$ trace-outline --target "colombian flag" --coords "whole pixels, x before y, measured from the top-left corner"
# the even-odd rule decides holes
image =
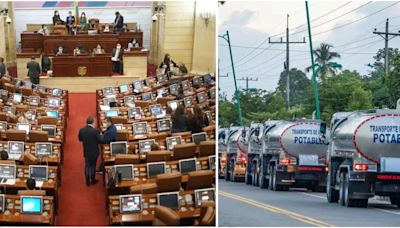
[[[74,12],[75,20],[75,24],[79,24],[79,12],[78,1],[74,1]]]

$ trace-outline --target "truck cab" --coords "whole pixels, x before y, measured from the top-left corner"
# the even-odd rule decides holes
[[[240,181],[244,181],[245,170],[247,162],[247,145],[245,146],[246,141],[245,138],[248,130],[244,127],[233,127],[231,126],[228,131],[227,141],[227,145],[226,162],[227,160],[225,171],[225,180],[235,182]]]
[[[248,136],[247,138],[248,142],[247,159],[248,162],[246,166],[245,183],[250,185],[257,186],[258,186],[258,174],[259,170],[258,169],[260,161],[260,155],[262,152],[262,134],[264,127],[262,123],[252,123],[248,132]]]

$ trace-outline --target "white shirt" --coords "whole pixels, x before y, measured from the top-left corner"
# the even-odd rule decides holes
[[[114,61],[119,61],[119,58],[120,48],[116,48],[116,51],[114,57],[111,59]]]

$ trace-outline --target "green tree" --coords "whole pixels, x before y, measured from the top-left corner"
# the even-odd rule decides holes
[[[311,81],[312,80],[308,79],[305,73],[295,68],[293,68],[289,71],[290,81],[290,107],[295,106],[300,104],[301,103],[310,96],[312,92]],[[284,71],[280,74],[280,78],[278,84],[278,89],[281,93],[286,94],[286,71]]]
[[[333,59],[338,58],[340,58],[340,54],[337,52],[332,52],[331,49],[333,46],[329,44],[323,43],[321,43],[320,47],[314,50],[313,53],[315,56],[315,64],[318,65],[317,68],[317,73],[318,73],[321,80],[323,81],[329,76],[335,75],[337,73],[337,69],[341,69],[341,66],[337,65],[337,63],[333,62]],[[310,66],[305,69],[308,73],[311,69],[312,71],[312,66]]]
[[[384,83],[388,89],[389,95],[389,107],[394,107],[396,106],[396,102],[400,97],[400,55],[397,55],[394,59],[393,66],[393,70],[388,73],[388,74],[384,76]]]

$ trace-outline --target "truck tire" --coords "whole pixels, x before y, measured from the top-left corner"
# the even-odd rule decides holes
[[[328,174],[327,180],[327,184],[326,189],[327,199],[329,203],[337,203],[339,199],[339,191],[335,189],[331,186],[331,181],[330,174]]]
[[[275,191],[286,191],[290,188],[288,186],[280,185],[277,184],[277,181],[276,168],[277,167],[273,166],[273,170],[272,171],[273,175],[272,180],[272,189]]]
[[[259,184],[259,176],[257,172],[257,169],[256,168],[253,170],[252,181],[253,186],[258,186]]]
[[[231,176],[230,171],[230,165],[231,167],[230,163],[227,163],[225,167],[225,179],[224,177],[225,181],[230,181]]]
[[[233,164],[231,166],[230,176],[230,180],[231,182],[235,182],[235,166],[233,161]]]
[[[245,182],[247,185],[251,185],[252,183],[253,178],[251,174],[253,171],[251,170],[253,169],[251,164],[251,166],[248,164],[246,165],[251,167],[250,168],[249,170],[247,166],[246,169],[245,178]]]
[[[269,166],[269,175],[268,184],[268,188],[269,190],[273,190],[273,186],[272,188],[273,184],[272,181],[274,173],[273,174],[274,166]]]
[[[350,199],[349,184],[350,184],[349,179],[347,172],[342,172],[340,177],[341,179],[341,184],[340,186],[342,190],[342,194],[340,199],[339,200],[341,201],[341,205],[348,207],[353,207],[357,205],[358,201],[353,199]]]
[[[390,196],[390,200],[391,204],[396,205],[400,208],[400,197],[398,196]]]
[[[357,207],[364,208],[368,207],[368,199],[358,199],[356,203],[357,203]]]

